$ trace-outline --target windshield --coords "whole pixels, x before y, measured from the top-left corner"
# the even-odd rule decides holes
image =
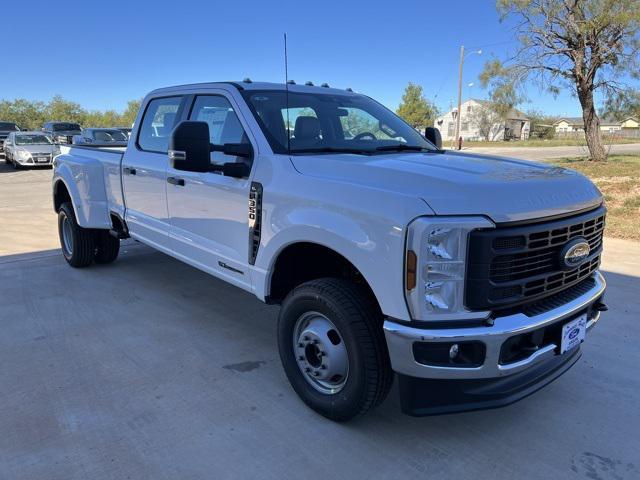
[[[16,145],[48,145],[53,143],[51,139],[48,136],[40,134],[24,134],[22,135],[16,135],[15,140]]]
[[[76,123],[56,123],[58,124],[53,124],[52,129],[54,131],[80,131],[81,127]]]
[[[19,130],[16,124],[15,123],[7,122],[0,122],[0,131],[17,131]]]
[[[274,152],[283,154],[287,153],[287,144],[289,140],[291,154],[320,153],[345,153],[368,154],[403,151],[436,151],[435,147],[404,121],[380,104],[369,98],[361,95],[289,92],[288,107],[285,91],[280,90],[258,91],[246,90],[242,93],[257,119]]]

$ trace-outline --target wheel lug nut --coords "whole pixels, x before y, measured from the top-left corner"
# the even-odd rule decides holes
[[[323,364],[323,366],[322,364],[320,368],[323,370],[326,370],[327,369],[326,365]]]
[[[316,339],[314,339],[313,342],[314,345],[316,345],[320,342]]]
[[[308,342],[310,339],[308,336],[305,336],[304,335],[303,340]]]
[[[321,374],[317,371],[315,371],[314,373],[313,371],[313,375],[317,377]]]

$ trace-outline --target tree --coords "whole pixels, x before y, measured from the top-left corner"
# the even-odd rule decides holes
[[[474,107],[468,115],[468,119],[471,125],[475,127],[482,138],[487,141],[493,140],[493,136],[501,129],[496,127],[503,119],[500,114],[499,109],[496,109],[496,105],[492,102],[482,102],[482,105]]]
[[[423,88],[410,82],[406,88],[400,104],[396,112],[398,115],[415,128],[423,128],[428,126],[432,126],[437,114],[437,108],[423,96]]]
[[[612,117],[618,120],[623,120],[629,117],[635,117],[636,119],[640,119],[640,90],[634,89],[630,89],[609,97],[605,104],[604,111],[604,115]]]
[[[553,125],[556,119],[543,113],[541,110],[531,109],[526,112],[526,116],[530,122],[530,135],[532,138],[551,139],[555,137],[555,128]]]
[[[87,127],[100,127],[131,126],[136,117],[141,101],[137,100],[129,101],[124,112],[120,113],[113,110],[99,111],[87,111],[77,103],[66,100],[60,96],[55,96],[47,103],[23,99],[7,100],[0,100],[0,120],[15,122],[22,129],[39,130],[46,121],[60,121],[75,122]]]
[[[134,122],[136,118],[137,114],[142,102],[141,98],[140,100],[132,100],[127,103],[127,107],[121,116],[120,123],[121,126],[125,126],[130,127]]]
[[[528,80],[536,81],[556,95],[563,88],[569,88],[577,97],[581,106],[585,130],[585,136],[592,160],[599,161],[606,159],[606,151],[602,142],[598,117],[594,100],[594,92],[601,91],[605,96],[625,90],[629,86],[623,83],[624,78],[639,78],[640,26],[640,0],[497,0],[497,7],[502,19],[514,19],[519,47],[506,61],[495,60],[487,63],[481,77],[482,85],[508,92],[521,91]]]

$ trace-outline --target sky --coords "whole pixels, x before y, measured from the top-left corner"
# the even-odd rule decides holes
[[[483,98],[487,95],[477,79],[484,62],[495,57],[503,58],[507,50],[517,45],[508,24],[500,23],[492,0],[408,1],[260,1],[130,0],[45,2],[41,0],[8,0],[10,6],[5,7],[2,33],[4,47],[3,68],[0,77],[0,99],[24,98],[45,101],[58,94],[87,108],[123,110],[128,100],[140,98],[153,89],[178,84],[251,78],[256,81],[282,82],[284,78],[283,32],[288,38],[289,77],[300,83],[310,80],[317,84],[324,82],[338,88],[349,87],[373,97],[395,110],[409,81],[421,85],[427,98],[444,111],[456,102],[459,52],[461,44],[469,51],[481,49],[483,54],[470,54],[464,63],[463,98]],[[580,110],[577,100],[566,92],[555,98],[532,85],[528,90],[530,102],[519,106],[523,111],[533,108],[555,115],[579,116]]]

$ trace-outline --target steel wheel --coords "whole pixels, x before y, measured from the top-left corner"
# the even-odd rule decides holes
[[[298,318],[293,330],[293,348],[296,361],[306,381],[316,390],[325,394],[335,394],[341,391],[347,382],[349,369],[349,362],[347,349],[340,333],[333,323],[326,316],[314,311],[305,313]]]
[[[69,256],[73,255],[73,236],[72,229],[73,227],[69,218],[65,215],[62,221],[62,229],[63,247],[65,251]]]

